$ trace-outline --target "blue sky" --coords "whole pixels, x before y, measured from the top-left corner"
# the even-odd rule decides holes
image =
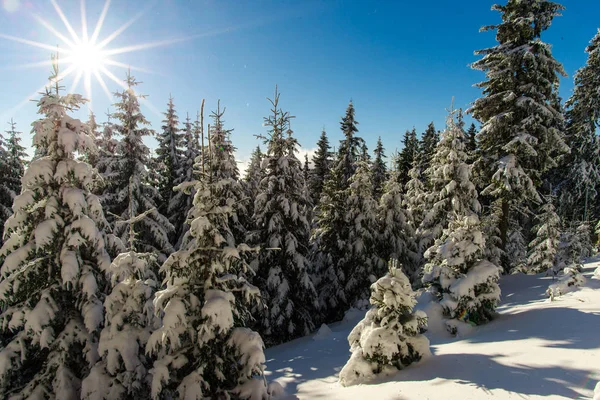
[[[148,103],[141,108],[155,129],[160,129],[161,114],[171,93],[181,118],[195,114],[203,97],[206,101],[205,114],[216,107],[217,98],[227,109],[225,117],[227,126],[234,129],[233,141],[238,148],[238,158],[243,162],[259,141],[253,136],[264,132],[263,117],[269,113],[267,98],[272,96],[275,84],[279,85],[282,106],[296,116],[292,126],[303,148],[313,149],[324,126],[333,145],[341,138],[339,122],[350,98],[354,100],[360,133],[371,149],[380,135],[388,154],[401,147],[401,138],[405,130],[415,127],[420,134],[431,120],[441,129],[453,95],[456,107],[466,108],[481,92],[472,85],[484,79],[484,74],[467,66],[478,58],[473,55],[474,50],[495,45],[495,33],[479,33],[480,26],[499,23],[499,13],[489,10],[495,2],[483,0],[443,1],[362,1],[322,0],[318,1],[258,0],[253,1],[203,0],[156,0],[152,2],[133,0],[112,0],[98,38],[104,38],[137,15],[143,14],[107,46],[112,48],[179,39],[187,40],[117,55],[112,59],[144,69],[133,73],[142,83],[139,92],[148,95]],[[63,44],[33,17],[37,14],[67,37],[69,33],[49,0],[0,0],[0,42],[2,81],[0,101],[0,119],[3,123],[13,117],[24,134],[24,144],[31,143],[30,124],[37,117],[35,103],[25,100],[46,81],[50,67],[24,67],[23,64],[48,60],[50,51],[10,40],[6,36],[18,37],[51,45]],[[569,76],[561,81],[561,95],[565,99],[571,94],[573,73],[587,60],[584,49],[599,27],[600,2],[589,0],[564,0],[565,11],[541,37],[552,45],[555,57],[563,64]],[[55,0],[76,32],[82,32],[80,0]],[[97,82],[92,80],[92,107],[101,123],[111,103]],[[99,0],[85,2],[88,30],[91,35],[105,2]],[[121,79],[126,75],[123,68],[108,65],[109,70]],[[106,80],[110,92],[120,89],[116,83]],[[66,88],[72,87],[73,75],[64,81]],[[76,92],[84,93],[82,83]]]

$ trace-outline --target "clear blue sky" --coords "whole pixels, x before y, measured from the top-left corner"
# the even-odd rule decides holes
[[[214,109],[218,98],[226,108],[226,125],[234,130],[233,140],[238,149],[238,159],[245,160],[259,141],[253,136],[264,132],[263,117],[270,111],[266,97],[272,97],[275,84],[279,85],[282,106],[296,116],[292,126],[304,149],[314,148],[322,127],[327,129],[332,144],[336,145],[341,137],[338,124],[350,98],[354,100],[360,133],[372,149],[378,136],[382,138],[388,154],[400,148],[403,132],[414,126],[420,134],[432,119],[438,128],[442,128],[451,97],[455,95],[455,107],[466,108],[481,92],[472,85],[484,79],[484,74],[467,66],[478,58],[473,55],[474,50],[495,45],[495,33],[479,33],[480,26],[499,23],[499,13],[489,10],[495,1],[479,0],[447,1],[362,1],[322,0],[318,1],[258,0],[249,1],[207,0],[156,0],[152,2],[133,0],[112,0],[99,37],[104,38],[143,10],[143,15],[107,46],[111,48],[182,38],[189,40],[113,56],[115,60],[145,69],[133,73],[141,81],[140,92],[148,95],[149,104],[141,107],[155,129],[160,129],[160,123],[168,98],[172,93],[180,118],[195,114],[203,97],[207,101],[206,110]],[[4,6],[0,11],[0,37],[2,93],[0,97],[0,116],[2,123],[14,116],[28,146],[31,140],[30,125],[37,115],[34,102],[15,108],[45,82],[50,67],[25,67],[21,64],[48,60],[50,51],[8,40],[6,35],[53,45],[63,44],[33,17],[39,15],[64,35],[69,34],[49,0],[0,0]],[[573,73],[586,61],[584,49],[600,25],[600,0],[564,0],[565,11],[541,37],[552,45],[555,57],[563,63],[569,76],[561,82],[561,95],[565,99],[571,94]],[[77,32],[81,32],[80,0],[56,0]],[[105,120],[103,113],[111,104],[97,82],[92,80],[93,108],[100,122]],[[89,32],[93,31],[105,1],[89,0],[85,3]],[[123,68],[108,66],[120,79],[126,75]],[[106,80],[111,93],[119,88],[116,83]],[[74,80],[72,76],[64,81],[69,88]],[[84,92],[81,83],[77,92]]]

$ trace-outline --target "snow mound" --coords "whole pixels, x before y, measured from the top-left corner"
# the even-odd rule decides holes
[[[600,279],[600,265],[599,265],[594,272],[593,277],[592,275],[592,279]]]
[[[330,336],[332,332],[330,328],[324,323],[323,323],[317,332],[313,337],[313,340],[323,340]]]
[[[596,385],[594,391],[594,395],[593,400],[600,400],[600,380]],[[599,268],[600,270],[600,267]]]
[[[564,275],[559,279],[557,283],[551,284],[546,292],[551,301],[556,297],[560,296],[573,291],[585,283],[585,279],[577,267],[568,267],[564,269]]]

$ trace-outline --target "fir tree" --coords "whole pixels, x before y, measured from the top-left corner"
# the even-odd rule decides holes
[[[555,107],[558,103],[557,89],[560,75],[565,75],[562,65],[552,57],[549,45],[540,40],[541,33],[549,27],[553,19],[564,7],[548,0],[509,0],[506,5],[494,5],[493,9],[502,13],[502,22],[497,25],[485,26],[482,30],[497,30],[497,46],[475,52],[483,57],[471,67],[485,72],[487,80],[476,85],[483,89],[483,97],[476,100],[469,112],[482,123],[478,138],[480,153],[476,169],[483,171],[485,188],[482,193],[500,201],[500,211],[499,226],[502,249],[506,250],[510,217],[511,212],[541,200],[537,190],[541,183],[541,175],[556,165],[557,155],[568,151],[562,132],[563,118],[560,110]]]
[[[477,149],[477,138],[476,140],[477,131],[476,127],[474,123],[472,123],[466,133],[466,149],[471,159],[474,159],[474,156]]]
[[[379,136],[376,147],[374,151],[375,158],[373,162],[373,169],[372,171],[374,191],[374,197],[378,202],[383,192],[383,188],[388,178],[388,173],[386,164],[384,160],[386,157],[383,145],[380,137]]]
[[[406,210],[414,228],[417,229],[421,224],[427,211],[426,208],[426,201],[427,195],[423,181],[423,171],[421,162],[417,160],[409,171],[409,175],[410,179],[405,186],[405,194],[403,202],[403,205]]]
[[[511,273],[527,273],[527,242],[519,226],[512,226],[508,233],[507,254]]]
[[[324,185],[324,184],[329,177],[332,164],[333,164],[332,159],[333,153],[329,150],[331,149],[326,132],[323,128],[319,141],[317,143],[317,149],[312,159],[313,165],[313,169],[310,174],[309,187],[313,204],[317,206],[319,202]]]
[[[421,159],[423,171],[429,168],[431,160],[433,157],[436,150],[436,147],[440,139],[440,134],[436,129],[433,122],[430,122],[427,127],[426,131],[423,134],[419,146],[420,153],[419,156]]]
[[[20,137],[21,133],[16,130],[16,123],[11,119],[10,124],[10,129],[6,131],[7,137],[5,140],[0,133],[0,246],[4,239],[3,230],[5,222],[12,213],[12,206],[14,198],[21,192],[21,179],[24,173],[24,169],[26,164],[25,160],[26,156],[25,149],[20,143],[21,139]]]
[[[192,207],[194,192],[193,187],[189,193],[183,187],[196,181],[195,164],[201,155],[195,127],[187,115],[184,127],[184,132],[183,141],[185,150],[182,155],[179,173],[174,183],[178,185],[174,187],[175,193],[169,206],[169,215],[174,216],[172,221],[176,231],[175,237],[177,237],[176,248],[179,248],[185,234],[189,230],[189,226],[185,221],[188,214]]]
[[[165,215],[174,226],[179,227],[186,215],[182,213],[181,192],[177,193],[172,189],[182,182],[183,169],[182,171],[183,156],[184,134],[180,133],[179,123],[172,97],[170,96],[167,111],[163,114],[165,117],[162,127],[162,131],[158,136],[158,146],[156,150],[157,159],[158,189],[161,197],[161,201],[158,210],[161,214]],[[177,240],[177,231],[170,238]]]
[[[99,338],[98,351],[100,358],[92,368],[89,375],[82,382],[81,399],[105,400],[140,398],[150,398],[150,389],[151,377],[148,373],[153,361],[145,353],[145,346],[153,330],[158,328],[159,318],[154,314],[153,300],[159,282],[154,272],[156,268],[156,257],[149,253],[136,253],[135,248],[134,216],[129,222],[129,242],[128,251],[119,254],[108,269],[112,288],[104,302],[105,315],[103,328]]]
[[[229,214],[229,226],[233,233],[237,243],[242,243],[246,240],[247,228],[250,224],[251,217],[249,200],[240,179],[240,175],[235,156],[235,148],[231,140],[231,134],[234,129],[225,129],[223,117],[226,109],[221,110],[219,101],[217,109],[211,115],[213,122],[210,131],[210,144],[206,152],[207,158],[205,168],[215,175],[212,179],[219,181],[228,181],[231,183],[223,187],[225,198],[230,199],[232,210]]]
[[[257,230],[252,233],[250,243],[264,249],[258,256],[256,281],[266,302],[267,308],[258,318],[261,324],[261,333],[268,345],[282,343],[297,337],[307,335],[315,329],[315,314],[319,307],[316,291],[308,273],[311,269],[308,261],[310,230],[309,212],[311,208],[311,203],[302,174],[301,162],[295,155],[298,145],[289,126],[289,113],[282,111],[279,107],[279,94],[276,90],[272,105],[272,115],[265,119],[264,125],[270,129],[266,139],[267,149],[264,162],[265,168],[265,178],[261,181],[256,199],[253,220]]]
[[[308,185],[308,183],[310,176],[311,171],[310,169],[308,157],[308,154],[305,154],[304,158],[304,162],[302,170],[302,174],[304,179],[305,184]]]
[[[546,272],[555,273],[554,267],[559,245],[560,231],[560,220],[551,201],[549,201],[540,207],[537,217],[538,224],[534,226],[533,231],[535,237],[529,244],[528,261],[528,268],[531,273],[536,273]]]
[[[485,257],[485,239],[478,216],[480,208],[475,187],[470,179],[471,174],[470,167],[466,162],[464,131],[454,121],[451,113],[430,167],[433,186],[443,184],[443,191],[435,207],[435,213],[447,221],[441,235],[425,253],[428,262],[425,266],[423,282],[431,286],[444,311],[447,329],[453,334],[457,333],[461,323],[482,324],[491,319],[500,296],[498,282],[500,268]]]
[[[414,228],[408,211],[404,207],[405,201],[397,175],[397,171],[393,171],[385,183],[383,194],[379,202],[378,213],[378,219],[381,232],[379,239],[379,248],[378,253],[382,259],[388,261],[393,259],[398,260],[404,267],[405,272],[413,282],[416,274],[415,267],[418,263],[417,256],[410,244],[414,241]]]
[[[238,218],[234,215],[239,200],[234,196],[241,190],[239,181],[231,178],[237,168],[232,157],[232,145],[222,127],[222,113],[219,108],[213,115],[216,123],[206,155],[205,172],[199,172],[200,178],[195,184],[193,207],[187,217],[190,228],[181,248],[170,256],[160,269],[166,276],[166,289],[157,292],[154,303],[158,315],[163,315],[162,324],[150,337],[146,350],[156,355],[152,380],[152,398],[245,398],[244,393],[258,393],[259,399],[266,395],[266,386],[263,374],[265,358],[263,351],[264,346],[260,335],[245,327],[249,323],[251,306],[259,301],[260,291],[244,278],[252,272],[244,260],[244,254],[252,250],[245,243],[237,243],[230,223]]]
[[[91,191],[93,172],[89,164],[75,160],[75,152],[81,152],[93,145],[87,125],[67,114],[78,109],[83,100],[79,94],[61,95],[57,63],[54,58],[53,87],[46,89],[38,103],[38,112],[43,117],[33,123],[33,146],[44,149],[39,154],[45,154],[31,162],[22,180],[23,190],[15,199],[13,207],[15,214],[5,223],[10,236],[0,251],[1,268],[0,297],[1,310],[0,319],[0,397],[13,399],[42,398],[79,399],[81,382],[97,359],[98,338],[103,321],[103,292],[106,285],[105,275],[111,262],[106,250],[114,243],[103,233],[106,223],[99,200]]]
[[[161,199],[158,191],[150,180],[149,172],[146,166],[150,164],[149,148],[143,143],[143,137],[149,135],[153,132],[145,126],[149,124],[146,119],[140,111],[138,99],[144,97],[135,93],[134,88],[139,84],[132,75],[128,75],[126,81],[127,89],[114,95],[120,100],[115,105],[116,111],[112,116],[116,120],[112,125],[112,131],[120,134],[121,138],[116,147],[114,155],[109,155],[101,161],[105,186],[104,192],[102,197],[103,203],[109,214],[110,220],[114,225],[114,233],[126,242],[129,225],[125,222],[133,216],[130,212],[141,217],[136,219],[135,231],[139,233],[136,238],[135,247],[139,252],[158,253],[159,261],[164,260],[173,250],[169,237],[174,228],[167,218],[157,210]],[[133,208],[129,206],[133,196]],[[130,179],[132,179],[132,187],[130,191]]]
[[[337,159],[334,166],[341,174],[341,187],[348,187],[350,178],[354,175],[364,142],[364,140],[356,135],[358,131],[357,127],[358,123],[355,119],[355,109],[351,100],[345,114],[340,123],[342,132],[344,135],[344,139],[340,141],[340,146],[337,155]]]
[[[345,138],[341,140],[339,150],[329,176],[325,182],[315,217],[316,228],[312,238],[316,248],[314,259],[320,286],[319,290],[321,305],[326,314],[326,320],[339,320],[351,301],[347,299],[345,292],[346,281],[349,277],[346,270],[338,265],[341,259],[346,256],[346,245],[349,239],[350,224],[344,212],[350,192],[350,179],[355,173],[360,149],[363,139],[354,136],[357,131],[353,105],[351,101],[345,115],[342,119],[341,128]]]
[[[404,147],[399,154],[396,160],[397,164],[396,167],[401,185],[404,187],[410,179],[409,173],[410,169],[414,166],[416,153],[418,155],[419,145],[416,133],[416,128],[411,131],[406,131],[402,142]]]
[[[258,145],[253,152],[244,179],[246,186],[247,191],[251,206],[251,209],[255,203],[256,196],[257,196],[260,183],[264,177],[264,171],[262,165],[264,155]]]
[[[372,195],[373,191],[369,164],[365,161],[361,161],[350,181],[349,195],[345,206],[341,211],[346,213],[345,218],[348,224],[348,235],[347,240],[343,245],[345,249],[342,256],[338,261],[337,267],[344,275],[344,291],[348,306],[355,306],[368,299],[369,295],[369,287],[385,270],[385,262],[380,257],[377,250],[378,238],[377,203]]]
[[[412,312],[416,302],[415,295],[406,276],[402,273],[401,269],[390,263],[390,268],[388,273],[371,286],[371,293],[370,302],[372,307],[351,332],[348,338],[352,354],[350,359],[340,372],[340,383],[344,386],[349,386],[368,381],[380,374],[388,374],[402,369],[424,357],[431,355],[429,347],[429,341],[422,333],[427,327],[427,317],[423,311]]]
[[[562,169],[565,173],[564,179],[559,186],[561,210],[561,214],[575,219],[594,220],[600,216],[600,207],[593,200],[600,190],[600,143],[597,136],[596,131],[600,124],[600,94],[598,90],[600,83],[600,29],[586,49],[588,56],[587,64],[575,74],[575,87],[572,95],[566,103],[568,109],[566,113],[566,138],[571,151],[570,155],[565,157]]]

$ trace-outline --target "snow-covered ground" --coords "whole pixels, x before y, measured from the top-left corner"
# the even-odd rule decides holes
[[[323,328],[313,337],[306,337],[266,350],[269,381],[278,381],[288,394],[281,399],[365,399],[369,400],[456,399],[466,400],[488,398],[499,399],[592,399],[595,385],[600,379],[600,279],[589,279],[600,262],[598,257],[584,265],[585,287],[557,298],[552,302],[546,298],[545,292],[552,281],[551,277],[517,275],[505,276],[501,278],[502,301],[498,309],[500,316],[488,325],[476,328],[466,336],[452,339],[433,327],[427,334],[431,342],[432,357],[411,366],[392,377],[384,378],[372,383],[344,388],[338,382],[338,374],[350,356],[347,338],[350,331],[364,314],[356,314],[346,320],[330,326],[331,332]],[[416,308],[425,308],[423,300]]]

